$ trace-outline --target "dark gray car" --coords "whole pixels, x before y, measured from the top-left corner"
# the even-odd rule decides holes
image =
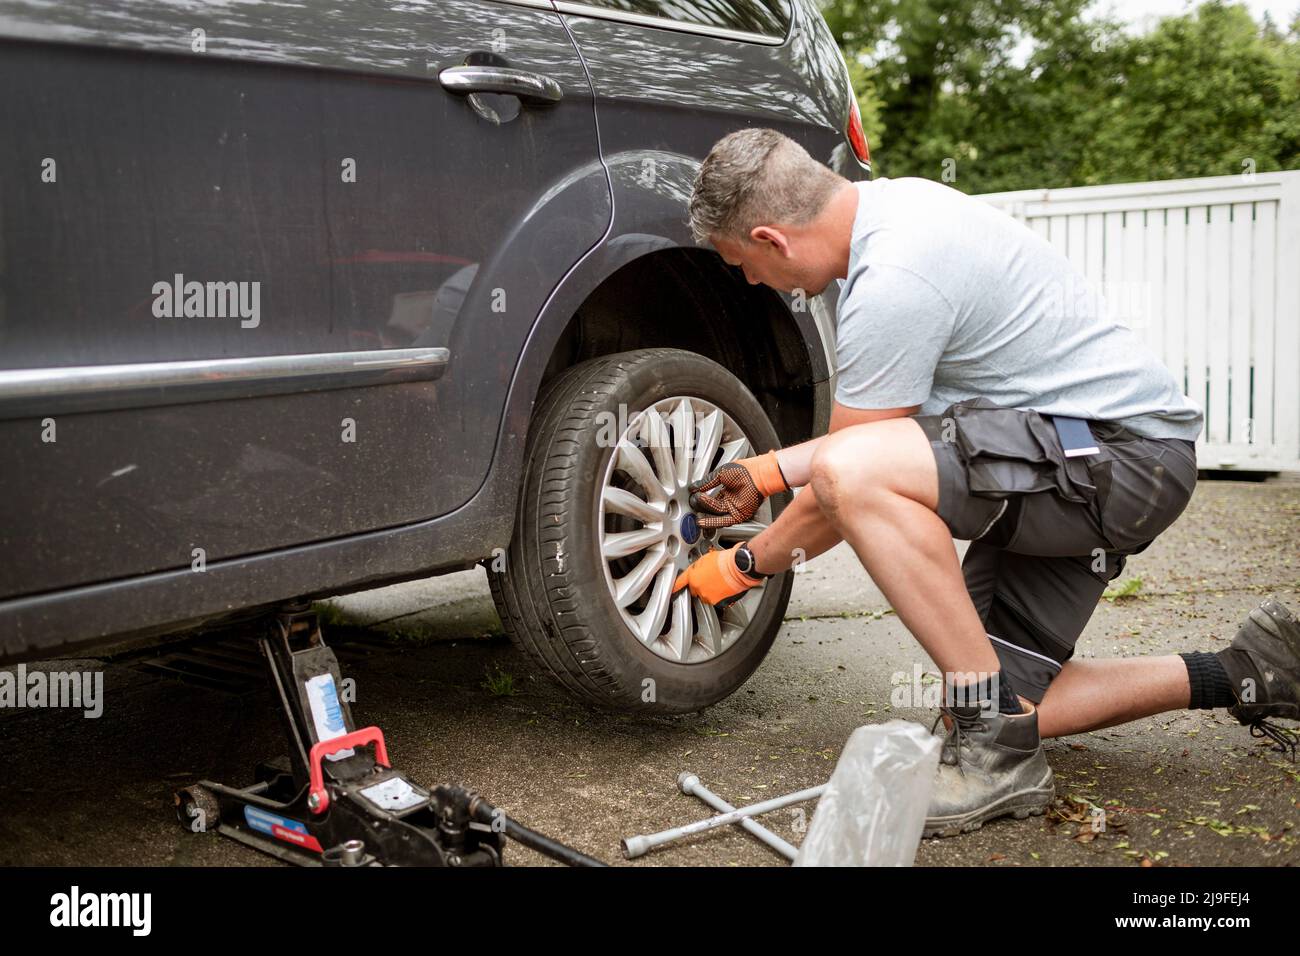
[[[204,6],[178,0],[101,0],[92,5],[0,0],[0,502],[0,661],[50,657],[256,615],[290,600],[336,594],[485,563],[506,630],[537,664],[575,693],[609,705],[687,711],[728,695],[754,670],[776,634],[792,583],[786,573],[721,613],[669,588],[699,549],[754,533],[756,523],[700,537],[683,489],[718,463],[822,433],[829,414],[834,301],[785,297],[755,285],[690,239],[685,208],[699,162],[718,138],[746,124],[778,128],[852,180],[869,174],[844,62],[811,0],[496,0],[257,2]]]

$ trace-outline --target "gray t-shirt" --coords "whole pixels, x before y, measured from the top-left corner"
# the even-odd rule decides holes
[[[1114,323],[1082,274],[1051,244],[1009,216],[948,186],[915,177],[860,182],[847,279],[842,281],[838,307],[836,400],[847,406],[864,409],[921,406],[921,414],[937,414],[953,403],[981,396],[1001,405],[1082,418],[1117,421],[1141,436],[1195,439],[1202,429],[1202,411],[1184,395],[1171,373],[1131,330]]]

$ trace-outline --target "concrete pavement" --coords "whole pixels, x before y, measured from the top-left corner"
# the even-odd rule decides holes
[[[700,819],[703,806],[675,791],[675,777],[686,768],[735,805],[825,782],[854,727],[897,717],[930,723],[934,712],[891,702],[892,678],[934,668],[844,546],[809,564],[798,578],[785,625],[766,661],[739,693],[699,714],[661,718],[597,712],[575,702],[538,675],[502,637],[481,569],[339,599],[328,631],[357,687],[356,719],[384,727],[396,763],[423,783],[458,781],[474,787],[527,824],[610,862],[619,862],[618,838]],[[159,676],[124,658],[107,664],[105,714],[94,721],[65,710],[0,711],[0,745],[9,771],[0,791],[0,864],[264,865],[274,861],[216,836],[184,834],[168,815],[169,789],[203,776],[238,784],[279,747],[277,723],[262,690],[206,690]],[[973,835],[922,842],[916,862],[928,865],[1294,865],[1299,862],[1300,770],[1221,712],[1173,713],[1046,744],[1061,798],[1048,818],[995,822]],[[1130,560],[1124,580],[1140,580],[1132,597],[1102,603],[1078,646],[1078,656],[1131,656],[1225,647],[1243,615],[1269,593],[1300,609],[1300,481],[1202,482],[1188,511],[1153,547]],[[783,862],[754,839],[731,828],[657,851],[631,865],[763,865]],[[796,844],[812,807],[764,817],[765,823]],[[545,862],[516,846],[513,863]],[[1094,806],[1106,813],[1105,830],[1093,832]],[[512,679],[513,693],[500,692],[503,674]]]

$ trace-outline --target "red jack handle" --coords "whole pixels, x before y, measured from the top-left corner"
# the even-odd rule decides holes
[[[323,814],[329,807],[329,796],[324,784],[322,761],[325,756],[348,748],[374,742],[376,763],[386,767],[391,767],[388,757],[383,732],[376,726],[369,726],[344,735],[314,744],[310,751],[309,760],[310,785],[309,794],[309,807],[314,814]]]

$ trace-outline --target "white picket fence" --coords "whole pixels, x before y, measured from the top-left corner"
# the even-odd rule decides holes
[[[1197,447],[1200,467],[1246,470],[1300,470],[1300,170],[1169,181],[986,194],[978,197],[1013,215],[1062,250],[1102,292],[1116,320],[1134,329],[1182,382],[1186,393],[1206,410],[1206,428]]]

